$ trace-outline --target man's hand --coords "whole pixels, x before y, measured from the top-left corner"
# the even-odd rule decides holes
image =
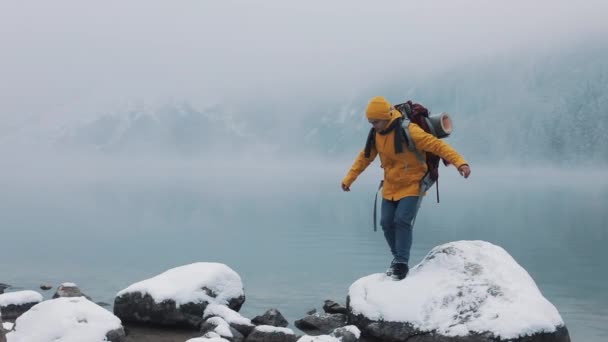
[[[468,164],[462,164],[458,169],[459,172],[465,179],[468,178],[471,172],[470,168]]]
[[[346,185],[343,182],[341,185],[342,190],[347,192],[350,191],[350,187]]]

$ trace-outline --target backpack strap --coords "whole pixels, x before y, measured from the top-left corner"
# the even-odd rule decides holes
[[[404,123],[402,127],[403,131],[408,143],[407,145],[409,151],[414,152],[419,162],[424,164],[425,160],[421,152],[417,149],[416,148],[414,140],[411,137],[410,131],[409,130],[409,126],[411,122],[408,120],[404,120]]]

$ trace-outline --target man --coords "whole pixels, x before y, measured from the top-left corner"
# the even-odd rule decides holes
[[[384,170],[384,182],[382,194],[381,217],[381,226],[393,257],[390,267],[390,271],[394,279],[399,280],[404,279],[410,269],[408,265],[412,240],[412,226],[419,207],[420,191],[420,182],[427,171],[427,165],[419,160],[415,152],[409,151],[401,134],[403,115],[397,110],[383,97],[377,96],[369,101],[366,111],[367,118],[372,127],[366,148],[360,152],[348,173],[344,178],[341,185],[344,191],[349,191],[352,184],[356,179],[379,154],[382,166]],[[446,143],[432,135],[427,133],[416,124],[411,123],[408,127],[410,136],[417,150],[424,152],[430,152],[439,156],[455,166],[461,175],[466,179],[470,174],[470,168],[466,161],[452,148]]]

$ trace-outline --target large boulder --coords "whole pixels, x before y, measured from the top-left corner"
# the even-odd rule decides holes
[[[180,326],[198,329],[203,320],[203,314],[207,305],[212,304],[224,305],[238,312],[245,300],[243,286],[240,276],[228,266],[218,263],[199,262],[171,269],[154,277],[134,284],[119,292],[114,303],[114,313],[125,322],[143,323],[164,326]]]
[[[435,247],[411,272],[403,281],[395,281],[384,274],[375,274],[359,279],[350,286],[348,300],[349,321],[357,325],[365,336],[384,341],[434,342],[447,341],[476,341],[483,342],[500,341],[569,342],[570,338],[564,323],[556,308],[542,295],[532,278],[504,249],[484,241],[458,241]]]
[[[120,342],[124,341],[125,335],[120,319],[111,313],[83,297],[75,297],[71,298],[60,298],[44,301],[36,305],[17,319],[15,323],[14,331],[7,334],[8,341],[13,342],[48,341],[76,341],[99,342],[105,341]]]
[[[15,319],[43,300],[43,296],[39,292],[26,290],[26,291],[9,292],[9,293],[0,294],[0,313],[4,319]]]

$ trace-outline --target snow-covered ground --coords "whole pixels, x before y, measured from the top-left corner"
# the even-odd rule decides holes
[[[532,278],[504,249],[484,241],[457,241],[435,247],[422,262],[412,269],[407,277],[401,281],[394,281],[383,274],[374,274],[360,279],[351,285],[349,292],[353,312],[374,320],[411,323],[414,327],[423,331],[437,331],[442,334],[450,336],[460,336],[475,332],[491,332],[503,338],[509,338],[541,332],[552,332],[565,324],[556,308],[542,295]]]

